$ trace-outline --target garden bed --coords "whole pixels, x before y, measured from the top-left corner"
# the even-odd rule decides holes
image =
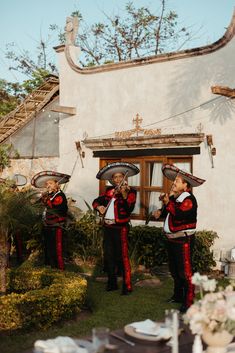
[[[87,286],[87,281],[83,278],[72,272],[65,272],[53,270],[45,268],[40,268],[36,269],[31,269],[14,271],[10,271],[8,286],[12,292],[4,296],[0,297],[0,331],[13,330],[31,328],[48,328],[54,323],[65,318],[70,318],[80,312],[86,298]]]

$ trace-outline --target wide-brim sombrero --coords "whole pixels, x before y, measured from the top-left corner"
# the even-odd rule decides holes
[[[2,184],[6,184],[10,185],[11,184],[17,187],[18,186],[23,186],[27,183],[27,179],[24,175],[20,174],[14,174],[12,177],[4,179],[5,178],[0,178],[0,183]]]
[[[20,174],[14,174],[12,178],[12,179],[14,182],[16,186],[23,186],[27,183],[27,179],[24,175]]]
[[[125,175],[128,177],[138,174],[140,171],[138,167],[133,164],[125,162],[114,162],[109,164],[108,164],[105,166],[97,173],[96,178],[104,180],[111,180],[113,175],[116,173],[121,173]]]
[[[31,183],[34,187],[39,188],[45,188],[45,183],[49,180],[54,180],[58,182],[59,184],[63,184],[68,182],[70,178],[70,175],[57,172],[53,171],[43,171],[38,173],[32,178]]]
[[[162,171],[164,175],[165,176],[169,179],[173,181],[174,181],[177,176],[182,176],[184,180],[188,182],[192,187],[196,187],[202,185],[205,181],[206,180],[197,177],[187,172],[180,169],[174,165],[170,164],[164,164],[162,167]]]

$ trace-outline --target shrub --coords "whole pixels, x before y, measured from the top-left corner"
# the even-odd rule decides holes
[[[148,268],[152,268],[161,265],[167,261],[166,238],[164,237],[162,228],[151,226],[142,225],[132,227],[129,234],[129,248],[130,258],[136,265],[140,264],[144,265]],[[215,267],[215,262],[213,259],[213,254],[210,248],[214,244],[214,240],[218,237],[217,232],[204,230],[196,232],[195,248],[193,258],[193,266],[195,271],[202,272],[209,272],[214,265]]]
[[[151,226],[141,225],[132,227],[129,233],[129,253],[131,262],[137,265],[141,264],[146,266],[147,268],[151,268],[157,265],[160,265],[167,261],[166,242],[165,238],[162,234],[162,228]]]
[[[218,236],[216,232],[212,231],[203,230],[201,231],[196,232],[196,238],[194,251],[193,256],[193,263],[194,271],[197,272],[201,273],[206,272],[210,272],[213,266],[217,265],[216,264],[213,258],[213,253],[210,249],[212,245],[213,245],[215,240]]]
[[[0,297],[0,330],[10,330],[34,328],[47,328],[57,321],[64,318],[69,318],[80,311],[85,299],[87,287],[87,281],[74,273],[41,268],[42,269],[28,269],[11,271],[9,277],[9,287],[16,292]]]
[[[95,258],[102,257],[102,246],[103,240],[102,227],[96,223],[96,216],[93,210],[88,210],[79,220],[69,225],[66,234],[66,245],[67,253],[68,257],[74,257],[78,256],[85,262]]]

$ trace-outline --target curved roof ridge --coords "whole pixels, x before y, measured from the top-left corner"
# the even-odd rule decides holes
[[[70,45],[61,45],[54,48],[58,53],[64,51],[67,60],[71,68],[75,71],[81,74],[91,74],[109,71],[113,70],[117,70],[155,63],[180,59],[196,56],[205,55],[213,52],[223,47],[234,37],[235,33],[235,8],[233,14],[231,21],[224,34],[221,38],[211,44],[195,48],[183,50],[182,51],[165,53],[147,57],[138,58],[130,60],[90,67],[86,67],[82,68],[75,64],[70,53]]]

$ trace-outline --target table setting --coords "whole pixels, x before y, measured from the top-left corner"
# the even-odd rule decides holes
[[[165,352],[178,353],[179,351],[179,337],[185,333],[185,329],[181,327],[182,322],[179,321],[179,312],[176,310],[165,310],[165,322],[158,322],[148,319],[127,324],[121,329],[113,331],[106,327],[94,327],[92,330],[91,336],[86,339],[78,339],[60,336],[53,339],[44,340],[37,340],[34,345],[33,353],[119,353],[117,352],[128,353],[134,352],[149,353]],[[193,337],[187,334],[180,342],[181,346],[186,344],[192,346]],[[183,344],[183,342],[186,336],[186,340]],[[33,351],[25,352],[26,353],[30,353]],[[190,351],[185,350],[187,353]]]

